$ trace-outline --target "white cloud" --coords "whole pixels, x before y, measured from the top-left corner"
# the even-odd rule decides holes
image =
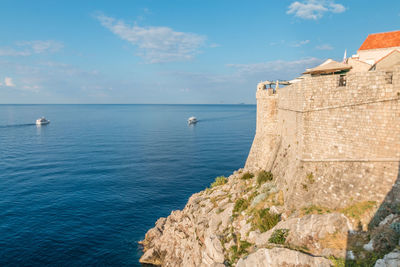
[[[210,48],[214,48],[221,47],[221,45],[216,43],[213,43],[209,45]]]
[[[63,44],[63,43],[51,40],[36,40],[32,41],[21,41],[16,43],[17,48],[4,47],[0,47],[0,56],[29,56],[33,54],[52,53],[56,52],[62,49],[64,45]]]
[[[279,40],[281,41],[277,41],[271,42],[268,44],[271,46],[281,45],[285,44],[286,41],[284,40]]]
[[[128,25],[121,20],[116,20],[113,18],[103,15],[99,15],[97,18],[101,24],[122,39],[125,40],[138,47],[138,56],[144,58],[147,63],[153,63],[190,60],[199,52],[199,48],[204,44],[206,37],[198,34],[190,33],[178,32],[168,27],[153,27],[155,26],[143,27],[137,26],[136,24],[132,26]]]
[[[17,43],[18,46],[27,47],[34,53],[39,54],[49,52],[47,53],[52,53],[56,52],[60,50],[64,47],[63,43],[52,40],[34,40],[32,41],[22,41]]]
[[[319,64],[321,60],[317,58],[307,58],[303,59],[290,61],[279,60],[260,63],[246,64],[230,64],[226,65],[237,69],[237,71],[243,75],[262,73],[266,75],[264,79],[285,79],[294,78],[292,75],[300,74],[308,68]],[[286,76],[284,77],[278,77],[276,76]]]
[[[288,9],[287,14],[294,14],[294,16],[304,19],[310,19],[317,20],[323,17],[326,12],[338,13],[342,13],[347,9],[341,4],[335,3],[335,0],[306,0],[301,2],[297,1],[291,3]]]
[[[329,44],[324,44],[316,46],[316,49],[321,50],[333,50],[334,48]]]
[[[4,83],[6,87],[15,87],[15,85],[12,80],[13,79],[9,77],[5,77]]]
[[[302,41],[296,42],[291,45],[293,47],[300,47],[309,43],[311,42],[308,40],[304,40]]]
[[[20,51],[12,48],[6,47],[2,47],[4,48],[0,48],[0,56],[27,56],[31,55],[31,52],[26,50],[24,50]]]

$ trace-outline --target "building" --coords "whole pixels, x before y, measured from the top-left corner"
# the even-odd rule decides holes
[[[303,76],[337,75],[341,76],[340,86],[345,85],[346,81],[345,81],[347,74],[381,70],[391,71],[395,66],[400,64],[400,31],[392,31],[394,32],[389,32],[373,34],[368,35],[368,36],[359,49],[357,54],[352,56],[351,58],[344,58],[343,62],[339,62],[329,59],[320,65],[314,68],[305,70],[307,71],[303,73]],[[291,83],[302,81],[298,78],[293,80]]]
[[[382,33],[370,34],[363,43],[357,52],[357,55],[353,56],[353,57],[369,64],[373,65],[381,59],[389,54],[395,50],[400,50],[400,31],[395,31],[391,32],[386,32]]]

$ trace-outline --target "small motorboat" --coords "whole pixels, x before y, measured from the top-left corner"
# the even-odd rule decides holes
[[[51,122],[44,117],[41,118],[37,119],[36,121],[36,125],[45,125],[50,123]]]
[[[188,124],[190,125],[191,124],[195,124],[199,121],[195,118],[197,117],[190,117],[188,120]]]

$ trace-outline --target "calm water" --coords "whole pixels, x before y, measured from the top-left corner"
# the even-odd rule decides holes
[[[189,196],[205,188],[219,175],[227,175],[244,165],[255,131],[256,107],[243,105],[0,105],[0,266],[41,266],[46,265],[69,266],[98,265],[139,266],[138,260],[141,254],[137,243],[154,224],[158,217],[170,215],[171,210],[183,208]],[[39,127],[31,123],[43,115],[52,121],[50,125]],[[200,121],[196,126],[188,126],[185,119],[195,115]]]

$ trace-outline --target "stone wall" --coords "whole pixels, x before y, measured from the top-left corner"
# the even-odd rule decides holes
[[[301,82],[282,88],[273,96],[265,90],[257,92],[257,132],[245,168],[254,171],[258,169],[272,170],[277,176],[282,177],[278,182],[287,187],[286,192],[301,192],[298,187],[308,188],[297,197],[292,195],[288,199],[288,205],[294,205],[300,201],[334,207],[343,206],[349,201],[348,195],[352,195],[352,200],[363,201],[372,199],[382,201],[395,183],[399,173],[400,151],[400,65],[393,70],[393,75],[390,80],[386,71],[374,71],[348,74],[346,86],[339,86],[339,75],[332,75],[307,78]],[[306,178],[311,172],[316,183],[309,184]]]
[[[260,169],[270,169],[274,157],[274,153],[278,148],[279,139],[276,134],[278,107],[278,94],[273,94],[272,89],[268,90],[257,90],[257,122],[256,133],[251,150],[247,159],[246,165],[251,166],[251,168]]]

